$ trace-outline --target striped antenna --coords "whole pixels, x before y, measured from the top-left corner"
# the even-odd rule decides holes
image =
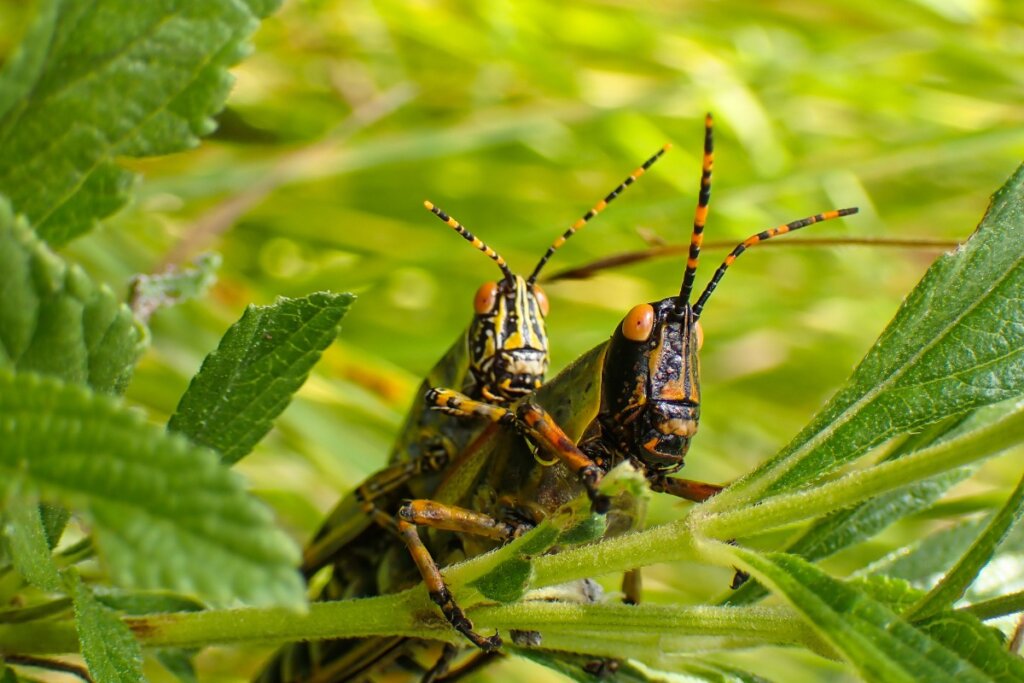
[[[715,289],[727,269],[746,249],[771,238],[821,222],[857,213],[859,209],[855,207],[831,211],[798,220],[755,234],[737,245],[718,268],[697,301],[692,307],[694,318],[698,318],[709,297]]]
[[[683,309],[688,302],[691,296],[703,238],[703,233],[708,213],[708,207],[710,199],[712,170],[713,166],[713,118],[709,112],[705,118],[705,130],[701,177],[698,200],[695,212],[689,248],[688,258],[677,305],[677,309]]]
[[[527,280],[527,285],[532,285],[536,280],[541,270],[553,254],[574,234],[581,229],[593,218],[606,208],[606,206],[610,203],[641,176],[667,151],[671,148],[671,144],[665,144],[661,149],[636,169],[620,184],[579,219],[558,238],[552,244],[544,254]]]
[[[455,219],[429,201],[424,201],[424,206],[475,247],[495,262],[502,271],[509,286],[515,286],[515,278],[503,257],[474,235]]]

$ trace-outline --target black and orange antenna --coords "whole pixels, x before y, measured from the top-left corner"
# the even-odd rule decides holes
[[[726,271],[739,256],[747,249],[771,238],[806,227],[813,224],[857,213],[859,209],[854,207],[830,211],[811,216],[760,232],[746,239],[734,248],[715,272],[708,284],[692,308],[694,317],[699,318],[700,314],[708,299],[715,289]]]
[[[495,262],[502,271],[509,286],[515,286],[515,278],[503,257],[468,230],[459,222],[429,201],[424,201],[424,206],[470,243],[474,247],[482,252]]]
[[[700,251],[703,239],[703,233],[708,213],[711,189],[711,179],[713,164],[713,118],[709,112],[705,118],[705,129],[701,178],[697,205],[695,211],[686,267],[683,278],[677,305],[677,310],[682,310],[689,302],[699,261]]]
[[[600,201],[596,204],[554,241],[541,258],[533,271],[526,281],[529,286],[534,284],[542,269],[554,253],[573,235],[584,227],[592,219],[600,213],[626,189],[648,170],[663,154],[671,148],[671,144],[665,144],[661,149],[636,169],[621,183]]]

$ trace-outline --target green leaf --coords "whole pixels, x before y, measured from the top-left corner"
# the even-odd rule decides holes
[[[931,617],[917,626],[925,633],[935,640],[942,643],[991,677],[991,680],[1008,683],[1014,683],[1024,680],[1024,661],[1016,653],[1009,651],[1001,633],[995,629],[984,625],[980,620],[963,611],[946,611]]]
[[[120,392],[125,387],[145,343],[145,333],[129,311],[107,287],[94,285],[78,267],[70,266],[50,251],[21,220],[13,218],[8,203],[0,198],[0,288],[4,302],[0,309],[0,366],[52,375],[69,382],[86,383],[100,392]]]
[[[981,534],[957,563],[929,593],[925,596],[906,614],[907,618],[921,619],[932,615],[948,607],[961,598],[993,555],[1010,530],[1024,512],[1024,478],[1022,478],[1004,505],[992,519]]]
[[[134,277],[131,284],[129,298],[132,311],[142,320],[148,320],[156,310],[203,296],[207,289],[216,281],[216,272],[223,261],[218,253],[208,253],[195,258],[193,267],[180,269],[172,265],[168,271],[157,274],[141,274]]]
[[[956,653],[899,617],[891,608],[857,587],[834,579],[813,565],[797,557],[779,553],[764,556],[736,547],[732,552],[748,570],[788,601],[866,680],[890,683],[926,680],[936,682],[990,681],[990,679]]]
[[[269,511],[245,492],[242,481],[222,466],[214,453],[146,422],[139,413],[125,409],[115,399],[35,375],[13,375],[0,371],[0,437],[0,477],[23,475],[26,487],[38,488],[39,494],[90,513],[99,556],[119,584],[130,587],[164,588],[221,603],[239,601],[261,604],[304,605],[303,586],[297,571],[298,553],[292,542],[274,526]]]
[[[120,683],[143,682],[141,648],[126,625],[117,617],[116,613],[101,604],[96,600],[88,586],[84,585],[75,571],[71,570],[67,574],[66,586],[74,601],[76,623],[82,654],[96,683]]]
[[[895,436],[978,407],[1024,394],[1024,314],[1018,302],[1024,298],[1024,177],[1023,165],[994,196],[992,204],[974,236],[956,252],[940,256],[906,300],[884,333],[857,368],[849,382],[781,453],[709,504],[716,509],[735,505],[737,497],[750,500],[796,487],[817,476],[832,471]]]
[[[478,577],[467,583],[489,599],[501,602],[510,602],[519,598],[526,592],[532,573],[531,558],[548,550],[559,537],[559,528],[550,520],[546,520],[532,530],[488,555],[488,561],[486,567]]]
[[[62,584],[52,557],[38,502],[34,497],[14,494],[6,502],[6,522],[4,526],[4,537],[15,566],[23,578],[32,585],[47,592],[57,592]]]
[[[192,660],[193,654],[184,650],[176,649],[160,649],[155,652],[155,656],[162,666],[178,680],[182,683],[199,683],[197,674]]]
[[[858,505],[838,511],[818,520],[787,547],[785,551],[811,561],[819,560],[873,536],[897,520],[929,507],[945,493],[951,486],[969,476],[971,470],[962,468],[878,496]],[[757,582],[749,581],[727,598],[725,602],[733,605],[748,604],[768,594]]]
[[[226,463],[234,463],[248,453],[270,429],[273,421],[287,406],[292,396],[302,385],[323,351],[334,341],[340,328],[340,322],[354,299],[354,295],[319,292],[300,299],[281,298],[271,306],[250,306],[239,321],[227,331],[216,350],[208,356],[184,395],[169,423],[169,429],[185,434],[194,442],[218,451]]]
[[[974,616],[959,610],[955,611],[948,609],[920,618],[912,617],[913,606],[918,604],[926,597],[924,592],[913,588],[905,581],[884,577],[877,576],[864,579],[859,579],[850,583],[901,614],[903,619],[912,621],[916,627],[960,656],[997,681],[1024,681],[1024,660],[1007,649],[1004,636],[997,630],[987,626]]]
[[[215,127],[210,117],[220,110],[233,81],[225,69],[241,59],[247,48],[245,42],[262,18],[278,6],[278,0],[164,0],[143,3],[132,0],[47,0],[19,53],[0,77],[0,191],[8,196],[18,212],[26,214],[44,239],[57,246],[90,229],[95,222],[124,206],[134,175],[117,165],[117,157],[148,157],[191,148]]]
[[[511,558],[478,579],[469,584],[478,590],[486,598],[503,603],[513,602],[523,596],[527,589],[531,575],[531,565],[528,560],[520,558]]]

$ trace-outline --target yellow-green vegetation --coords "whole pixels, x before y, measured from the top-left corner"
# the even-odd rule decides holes
[[[422,377],[469,323],[475,289],[498,269],[422,208],[427,199],[451,214],[523,272],[594,202],[666,142],[674,147],[646,176],[559,251],[545,271],[553,372],[605,340],[632,305],[677,292],[686,255],[662,256],[572,280],[552,276],[607,256],[687,241],[697,196],[704,114],[716,116],[715,168],[699,289],[734,243],[761,229],[829,209],[859,205],[861,213],[758,246],[731,269],[704,314],[702,417],[683,475],[705,482],[744,482],[698,510],[654,495],[647,534],[613,540],[598,561],[582,546],[532,562],[513,547],[463,566],[449,580],[462,591],[517,567],[521,587],[581,577],[580,567],[599,566],[610,592],[629,563],[646,563],[643,606],[468,605],[478,627],[546,630],[547,644],[592,654],[635,655],[646,665],[711,681],[775,681],[1020,680],[1021,663],[974,616],[1010,635],[1024,600],[1024,534],[1012,530],[1021,508],[1019,456],[978,460],[1018,444],[1024,391],[1021,160],[1024,155],[1024,6],[1009,0],[856,2],[483,2],[275,0],[1,0],[0,5],[0,499],[0,681],[39,673],[27,660],[80,649],[95,681],[167,680],[249,680],[280,637],[415,631],[429,605],[421,592],[294,613],[301,596],[295,557],[342,494],[382,465]],[[505,658],[466,681],[569,680],[587,659],[548,659]],[[800,246],[823,237],[904,241],[903,246]],[[990,218],[971,245],[931,266],[949,246],[967,239],[1004,182]],[[735,565],[761,581],[729,592]],[[133,641],[121,616],[176,612],[136,621]],[[223,643],[199,652],[145,648]]]

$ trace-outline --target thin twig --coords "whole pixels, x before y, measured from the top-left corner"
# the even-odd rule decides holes
[[[904,249],[933,250],[947,250],[959,246],[961,242],[954,240],[886,238],[882,237],[820,237],[780,242],[765,242],[757,247],[776,248],[780,247],[863,246]],[[688,253],[689,245],[664,245],[641,250],[625,252],[597,260],[581,266],[561,271],[549,276],[548,281],[571,279],[586,279],[601,271],[613,268],[663,257],[680,255]],[[706,251],[721,249],[730,249],[735,247],[735,241],[718,240],[705,242],[702,249]]]

